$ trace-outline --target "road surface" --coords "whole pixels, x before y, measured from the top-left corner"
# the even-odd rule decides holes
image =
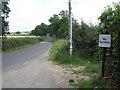
[[[49,37],[44,41],[40,43],[24,49],[15,51],[8,53],[3,54],[2,59],[2,68],[3,72],[2,81],[2,87],[5,88],[60,88],[60,86],[55,82],[54,78],[51,73],[49,69],[51,67],[51,63],[48,61],[48,57],[49,51],[52,45],[50,41],[51,41],[51,38]]]

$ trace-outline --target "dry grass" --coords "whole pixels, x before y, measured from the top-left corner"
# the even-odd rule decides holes
[[[7,38],[19,38],[30,37],[37,37],[35,36],[7,36]]]

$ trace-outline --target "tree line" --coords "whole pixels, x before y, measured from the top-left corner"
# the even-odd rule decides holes
[[[49,18],[50,25],[47,25],[43,23],[40,24],[42,25],[37,25],[34,30],[31,31],[31,33],[37,36],[40,36],[38,35],[43,36],[49,34],[51,36],[55,36],[57,38],[66,38],[68,35],[68,13],[65,9],[65,12],[64,10],[62,11],[58,14],[54,14],[51,18],[50,16],[50,20]]]

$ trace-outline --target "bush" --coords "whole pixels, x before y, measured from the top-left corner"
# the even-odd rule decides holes
[[[100,67],[98,66],[96,65],[98,65],[98,61],[96,61],[96,60],[91,58],[90,60],[90,58],[88,59],[82,58],[79,54],[79,52],[74,52],[72,56],[69,55],[69,50],[68,45],[66,41],[55,41],[54,43],[53,41],[53,46],[51,50],[51,60],[52,60],[58,63],[58,64],[62,64],[71,65],[69,64],[76,65],[86,65],[89,69],[91,66],[91,68],[93,67],[86,63],[91,62],[89,63],[93,65],[94,63],[95,68],[96,68],[98,69],[94,71],[97,72],[99,72]]]
[[[112,41],[111,48],[107,49],[107,55],[106,59],[107,63],[105,67],[105,75],[106,77],[110,77],[112,78],[109,78],[113,80],[112,84],[116,84],[114,86],[116,85],[119,89],[120,87],[120,79],[119,81],[120,77],[120,5],[116,4],[118,3],[113,3],[113,5],[111,6],[107,6],[105,11],[103,12],[99,18],[100,22],[100,24],[104,23],[104,22],[106,23],[104,27],[105,28],[100,28],[100,33],[104,33],[111,34],[112,38]],[[106,17],[110,16],[109,17],[109,18]]]
[[[28,37],[24,37],[26,38],[11,38],[3,39],[2,42],[2,51],[5,52],[12,51],[26,46],[35,44],[43,40],[45,38],[41,37],[37,38],[39,39]]]
[[[63,45],[63,47],[58,50],[56,55],[55,56],[54,61],[55,61],[60,64],[66,64],[79,65],[84,65],[85,63],[84,64],[83,59],[81,59],[77,53],[71,56],[69,54],[68,45]]]
[[[81,26],[80,30],[77,30],[73,32],[73,46],[74,52],[79,51],[81,56],[85,58],[94,57],[98,50],[98,33],[96,29],[96,27],[91,27],[86,24],[87,23],[81,22]]]
[[[70,79],[69,82],[75,82],[74,79]]]

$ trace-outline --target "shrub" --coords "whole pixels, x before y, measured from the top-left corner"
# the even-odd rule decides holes
[[[97,44],[98,40],[98,33],[96,29],[96,27],[91,27],[86,24],[87,23],[81,22],[81,28],[80,29],[73,32],[73,46],[74,52],[79,51],[81,56],[85,58],[94,57],[98,50],[98,42]]]
[[[69,82],[75,82],[74,79],[70,79]]]
[[[3,39],[2,42],[2,51],[5,52],[18,49],[24,47],[28,45],[32,45],[37,43],[43,40],[44,38],[43,37],[39,37],[38,39],[30,37],[25,37],[23,38],[11,38]]]

